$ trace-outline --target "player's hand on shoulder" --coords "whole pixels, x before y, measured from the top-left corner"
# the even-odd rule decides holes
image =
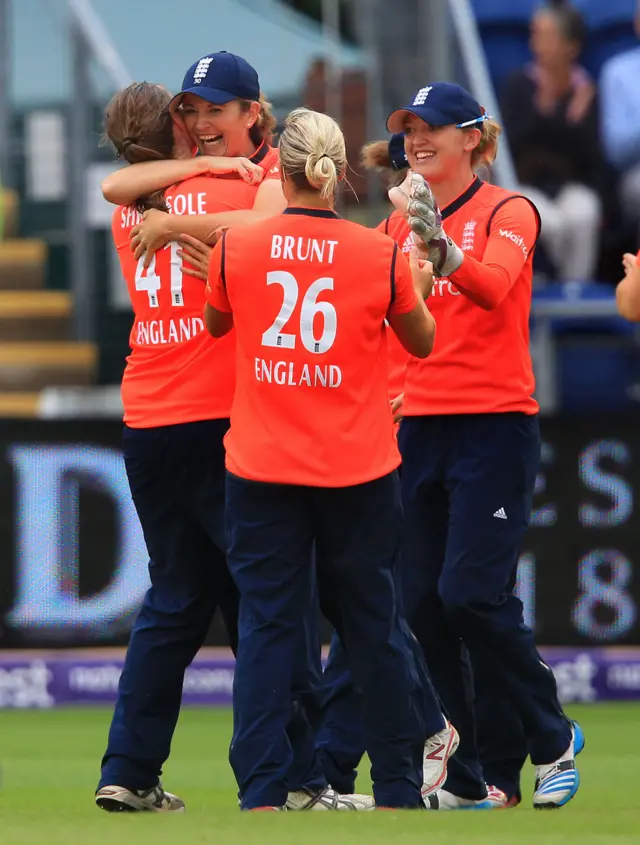
[[[212,247],[197,239],[187,234],[182,233],[179,237],[179,244],[180,248],[177,253],[183,260],[188,262],[189,266],[182,264],[181,269],[184,273],[202,280],[206,282],[208,277],[208,270]]]
[[[262,181],[265,172],[263,168],[253,162],[249,158],[243,157],[205,157],[208,162],[210,172],[215,174],[234,173],[238,173],[244,181],[251,185],[257,185]]]
[[[171,232],[169,226],[169,215],[165,212],[155,209],[148,209],[142,216],[142,221],[136,226],[132,228],[130,235],[130,244],[136,261],[146,253],[144,266],[148,267],[155,252],[166,245],[171,238]]]

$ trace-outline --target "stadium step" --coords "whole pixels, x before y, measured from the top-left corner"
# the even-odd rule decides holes
[[[0,291],[0,338],[4,341],[51,341],[68,340],[70,336],[70,320],[73,308],[73,298],[68,292],[47,290],[13,291]]]
[[[0,391],[23,392],[38,391],[48,386],[57,385],[64,386],[68,385],[83,386],[91,385],[94,381],[98,362],[98,350],[95,344],[67,342],[0,342]]]
[[[47,256],[47,246],[44,241],[36,239],[8,239],[0,242],[0,289],[6,290],[11,289],[16,290],[35,289],[42,288],[44,284]]]
[[[2,238],[15,238],[18,230],[19,200],[17,192],[7,188],[1,190],[0,203],[2,203]]]
[[[10,419],[11,418],[34,418],[38,416],[40,394],[36,392],[27,393],[21,392],[0,392],[0,418]]]

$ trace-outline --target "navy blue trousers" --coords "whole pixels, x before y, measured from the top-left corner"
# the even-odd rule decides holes
[[[328,783],[341,793],[348,794],[355,791],[359,764],[366,750],[366,743],[361,715],[360,692],[353,687],[347,656],[338,637],[335,633],[331,641],[329,654],[323,677],[321,704],[321,716],[317,742],[321,766]],[[521,798],[520,783],[521,771],[528,755],[528,746],[522,723],[508,696],[485,681],[482,672],[473,671],[473,681],[475,690],[474,709],[477,725],[478,754],[485,781],[500,788],[510,797]],[[447,787],[457,794],[460,789],[465,790],[468,766],[455,755],[449,762],[449,780]]]
[[[312,552],[314,542],[320,603],[345,647],[354,684],[362,693],[363,732],[371,760],[375,799],[379,806],[421,807],[422,753],[425,737],[444,727],[439,705],[430,687],[426,690],[416,655],[407,645],[407,631],[396,589],[396,565],[399,548],[401,510],[397,474],[393,473],[375,481],[347,488],[315,488],[252,482],[227,474],[228,563],[240,592],[239,640],[234,685],[234,732],[229,756],[239,787],[243,809],[286,803],[286,774],[292,762],[292,750],[286,729],[291,717],[291,690],[314,583]]]
[[[520,717],[510,698],[508,691],[497,689],[491,682],[491,676],[485,678],[481,666],[479,670],[473,667],[473,680],[475,692],[474,709],[477,726],[477,748],[482,770],[486,783],[497,787],[505,792],[509,798],[521,799],[520,775],[529,753],[527,737]],[[454,756],[449,772],[448,788],[455,792],[458,764]]]
[[[224,451],[222,439],[228,428],[228,420],[213,420],[149,429],[125,428],[123,438],[124,459],[132,496],[140,520],[150,558],[149,569],[151,584],[132,630],[102,768],[100,785],[115,784],[131,789],[147,789],[156,784],[166,761],[180,710],[184,673],[203,643],[216,610],[220,607],[234,652],[237,646],[238,594],[226,564],[224,513]]]
[[[132,630],[98,787],[114,784],[131,789],[147,789],[157,784],[169,752],[181,704],[184,673],[203,643],[216,610],[220,608],[234,654],[237,649],[239,595],[225,561],[225,455],[223,439],[230,423],[224,419],[148,429],[125,428],[123,439],[124,458],[130,486],[150,557],[149,568],[151,584]],[[302,631],[298,658],[290,692],[292,716],[287,732],[294,752],[287,775],[287,790],[320,788],[326,784],[317,756],[315,738],[320,719],[319,698],[322,683],[319,641],[315,619],[309,616]],[[314,594],[312,610],[316,612],[317,601]]]
[[[572,731],[559,703],[554,675],[540,659],[531,630],[523,623],[522,604],[513,594],[520,546],[528,524],[540,454],[540,437],[537,417],[510,413],[500,414],[405,418],[398,436],[403,457],[402,494],[404,513],[402,575],[408,620],[423,649],[433,681],[448,714],[460,733],[461,743],[446,788],[462,797],[481,798],[486,792],[477,748],[473,680],[468,657],[486,687],[483,691],[485,714],[498,730],[498,701],[513,710],[512,728],[520,723],[533,764],[550,763],[568,748]],[[497,703],[493,714],[491,700]]]

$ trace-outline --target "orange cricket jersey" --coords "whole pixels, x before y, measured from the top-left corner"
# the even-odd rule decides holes
[[[387,332],[384,321],[388,313],[407,313],[417,304],[409,264],[389,237],[342,219],[329,210],[289,208],[282,215],[228,232],[212,254],[206,300],[216,309],[233,313],[237,339],[237,382],[230,429],[225,441],[228,469],[237,476],[257,481],[326,487],[350,486],[376,479],[394,470],[400,463],[387,393]]]
[[[130,335],[130,353],[123,376],[122,391],[125,424],[135,428],[155,427],[209,419],[221,419],[229,416],[235,387],[235,333],[215,341],[204,329],[203,312],[205,301],[204,282],[181,271],[182,259],[177,255],[178,243],[174,241],[157,251],[147,272],[142,269],[142,261],[136,262],[130,249],[129,233],[141,218],[133,207],[118,207],[112,217],[112,233],[134,312],[134,321]],[[252,207],[258,186],[250,186],[238,177],[230,178],[208,175],[192,177],[167,190],[164,197],[172,214],[209,214]],[[276,150],[266,148],[259,160],[262,166],[277,173],[278,154]]]
[[[465,253],[463,264],[448,278],[436,278],[428,304],[438,326],[433,353],[424,361],[409,356],[405,382],[403,416],[507,412],[537,413],[539,407],[533,396],[535,384],[529,346],[529,320],[532,286],[532,258],[539,231],[539,216],[534,206],[525,198],[476,179],[459,198],[442,210],[446,233]],[[388,217],[388,232],[406,253],[410,251],[414,236],[398,211]]]
[[[393,330],[389,329],[388,334],[388,390],[389,402],[395,399],[404,391],[404,384],[409,354],[399,341]],[[385,218],[376,228],[379,231],[389,234],[388,230],[389,218]]]

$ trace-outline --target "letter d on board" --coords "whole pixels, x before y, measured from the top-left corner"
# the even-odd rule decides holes
[[[149,585],[147,566],[148,556],[129,489],[121,454],[117,450],[92,446],[19,445],[11,448],[7,454],[16,474],[16,523],[17,593],[14,605],[6,620],[9,625],[24,630],[34,627],[56,629],[67,637],[72,628],[81,628],[97,638],[105,635],[105,628],[137,610]],[[78,595],[78,491],[84,483],[110,497],[115,507],[118,533],[113,581],[98,594],[85,599]]]

